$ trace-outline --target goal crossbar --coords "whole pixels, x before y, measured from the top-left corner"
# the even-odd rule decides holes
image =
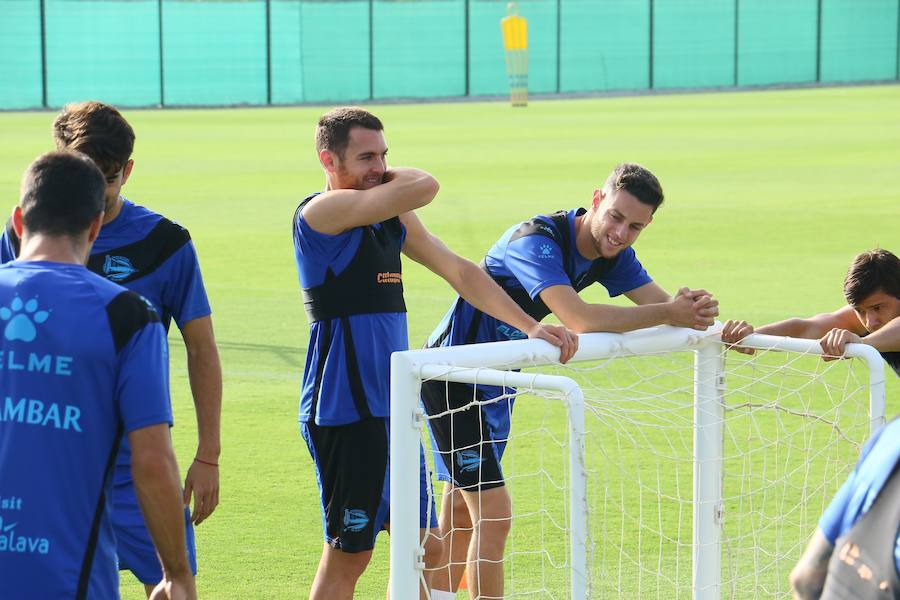
[[[584,402],[581,388],[571,378],[537,373],[518,373],[510,369],[558,364],[559,350],[543,340],[523,340],[397,352],[391,357],[390,492],[391,530],[391,596],[397,598],[417,598],[425,562],[419,533],[419,447],[426,418],[418,397],[423,379],[557,391],[566,403],[570,439],[569,520],[571,562],[570,597],[579,600],[587,597],[586,512],[584,457]],[[724,370],[723,345],[719,338],[721,324],[705,332],[666,326],[655,327],[622,334],[602,333],[584,334],[579,337],[579,349],[571,362],[684,351],[694,351],[694,474],[692,562],[694,599],[717,600],[721,597],[722,462]],[[865,344],[849,344],[844,356],[860,358],[867,364],[869,375],[869,424],[872,431],[884,424],[885,382],[883,363],[877,350]],[[741,341],[742,347],[822,355],[818,341],[754,334]]]

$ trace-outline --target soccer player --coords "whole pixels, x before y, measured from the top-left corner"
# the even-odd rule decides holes
[[[553,312],[565,326],[576,332],[623,332],[665,324],[704,330],[713,323],[718,303],[705,290],[682,288],[673,298],[652,280],[631,247],[651,221],[664,196],[657,178],[641,165],[626,163],[617,166],[601,188],[594,191],[591,206],[539,216],[508,229],[487,253],[481,267],[529,314],[539,321]],[[435,578],[435,600],[454,598],[467,562],[467,583],[471,597],[503,597],[503,550],[510,526],[511,506],[500,463],[509,433],[513,400],[504,400],[430,419],[438,477],[446,482],[440,518],[445,553]],[[460,297],[427,341],[430,347],[501,341],[524,337],[515,324],[489,316]],[[465,406],[474,399],[485,402],[504,394],[500,387],[434,382],[424,382],[421,395],[427,413],[434,415]],[[614,297],[623,294],[637,306],[624,307],[583,302],[578,293],[597,281]]]
[[[194,499],[193,512],[185,508],[187,543],[192,569],[196,575],[195,545],[192,524],[199,524],[211,514],[218,503],[219,487],[218,459],[220,448],[221,370],[213,332],[210,309],[199,268],[196,252],[186,229],[158,214],[124,198],[120,192],[135,167],[132,155],[135,137],[132,127],[114,107],[100,102],[86,102],[67,105],[54,121],[53,130],[57,148],[82,152],[94,160],[106,176],[105,214],[100,235],[92,247],[88,269],[140,294],[151,302],[167,331],[173,317],[181,332],[187,352],[187,366],[197,417],[199,442],[195,459],[187,472],[184,485],[184,502],[186,506]],[[120,569],[132,571],[150,593],[162,576],[154,548],[140,512],[131,476],[129,445],[125,439],[116,458],[114,501],[112,519],[118,544]],[[0,263],[14,259],[19,249],[19,238],[9,224],[0,241]]]
[[[481,309],[504,318],[532,337],[546,340],[560,347],[560,361],[567,361],[577,349],[577,338],[565,328],[542,326],[518,308],[476,265],[456,255],[427,231],[414,211],[432,201],[438,190],[438,182],[426,172],[410,168],[387,168],[387,148],[380,119],[363,109],[337,108],[320,117],[316,134],[316,149],[326,177],[326,190],[310,195],[298,205],[292,225],[297,268],[311,329],[301,394],[299,416],[301,432],[315,464],[321,494],[325,543],[310,595],[311,599],[351,600],[357,581],[369,562],[377,533],[389,527],[389,380],[391,352],[407,350],[408,342],[400,253],[428,267]],[[425,543],[425,564],[433,568],[441,553],[439,540],[431,536]],[[424,457],[420,455],[422,515],[426,514],[428,493]],[[424,529],[430,525],[424,518],[419,525]]]
[[[819,340],[826,361],[842,357],[847,343],[863,343],[875,347],[900,377],[900,258],[883,248],[860,253],[853,260],[844,281],[844,294],[847,305],[833,312],[820,314],[807,318],[793,318],[763,326],[754,331],[765,334]],[[746,336],[754,332],[753,326],[742,320],[730,320],[725,323],[721,336],[724,343],[736,344]],[[753,354],[753,349],[734,346],[735,351]]]
[[[140,504],[162,562],[164,576],[154,597],[196,598],[186,553],[180,478],[170,439],[171,412],[168,394],[168,355],[158,315],[141,297],[88,271],[84,265],[103,220],[105,177],[88,156],[68,152],[54,152],[38,158],[24,173],[20,203],[13,211],[12,226],[21,244],[19,260],[0,266],[0,597],[9,600],[64,598],[118,598],[116,543],[110,520],[113,462],[119,443],[126,434],[132,446],[132,470]]]
[[[864,448],[856,468],[832,500],[819,521],[819,525],[808,546],[790,576],[795,598],[805,600],[900,599],[900,418],[896,418],[877,432]]]

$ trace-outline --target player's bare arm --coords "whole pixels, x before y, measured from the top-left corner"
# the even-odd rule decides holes
[[[809,544],[795,567],[790,574],[790,581],[794,594],[794,598],[798,600],[815,600],[819,598],[823,590],[828,569],[828,564],[834,549],[833,545],[827,540],[821,530],[817,528]]]
[[[215,510],[219,500],[219,469],[222,384],[222,372],[213,330],[211,317],[207,316],[186,322],[181,330],[187,352],[188,374],[195,407],[198,431],[198,445],[194,460],[188,469],[184,485],[183,500],[185,505],[189,505],[193,496],[192,522],[198,526]]]
[[[185,530],[180,482],[177,464],[172,447],[168,424],[159,424],[129,432],[129,439],[132,449],[132,473],[138,498],[145,521],[159,555],[166,579],[176,583],[176,587],[185,590],[188,598],[196,598],[196,591],[185,547]]]
[[[438,181],[425,171],[412,168],[393,168],[384,173],[384,182],[369,189],[335,189],[327,190],[310,201],[303,209],[302,213],[308,224],[316,231],[327,234],[337,234],[356,227],[374,224],[427,205],[436,195],[439,189]]]
[[[831,313],[821,313],[808,318],[792,318],[762,326],[757,329],[744,320],[730,320],[725,323],[721,335],[722,341],[727,344],[737,344],[747,336],[753,333],[808,339],[820,339],[834,329],[845,330],[857,335],[865,334],[865,329],[850,306],[846,306]],[[754,349],[736,347],[732,348],[743,353],[752,354]]]
[[[443,278],[467,301],[478,309],[512,325],[533,339],[543,339],[560,348],[560,362],[565,363],[576,353],[578,345],[578,337],[564,327],[540,324],[526,313],[478,266],[454,253],[439,239],[428,231],[414,213],[401,214],[401,220],[407,229],[406,239],[403,249],[404,254]]]
[[[586,303],[571,286],[561,285],[548,287],[540,292],[541,299],[566,326],[579,333],[600,331],[620,333],[665,324],[702,330],[712,325],[718,313],[718,302],[707,294],[697,294],[696,298],[688,293],[688,288],[683,288],[674,299],[655,283],[651,282],[624,294],[637,305],[632,307]]]

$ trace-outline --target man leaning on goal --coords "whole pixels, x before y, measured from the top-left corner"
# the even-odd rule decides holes
[[[722,333],[722,342],[736,344],[749,334],[757,333],[819,340],[826,360],[832,360],[843,355],[847,343],[863,343],[875,347],[900,377],[900,258],[883,248],[861,253],[856,256],[850,266],[844,282],[844,295],[848,304],[834,312],[818,314],[807,318],[792,318],[760,327],[756,329],[746,321],[730,320],[725,323]],[[734,350],[745,353],[753,353],[752,349],[734,346]]]
[[[900,419],[895,418],[866,445],[856,469],[834,498],[819,521],[819,526],[790,577],[796,597],[801,599],[900,598],[900,473]],[[807,318],[793,318],[756,328],[744,321],[727,320],[722,333],[723,342],[736,344],[753,332],[819,340],[826,360],[842,357],[847,343],[863,343],[875,347],[900,377],[900,259],[888,250],[878,249],[856,255],[843,282],[847,305],[833,312],[820,314]],[[736,346],[732,349],[751,354],[753,349]]]
[[[652,281],[631,247],[651,221],[664,196],[657,178],[640,164],[618,164],[601,189],[595,189],[590,207],[539,215],[507,230],[486,255],[481,267],[523,310],[539,321],[553,312],[564,325],[577,332],[623,332],[664,324],[704,330],[713,323],[719,304],[706,291],[683,288],[673,297]],[[435,462],[439,477],[446,482],[440,519],[445,555],[435,576],[435,599],[453,598],[468,563],[467,583],[471,597],[503,597],[503,550],[510,526],[511,504],[499,463],[510,431],[511,400],[503,400],[459,411],[474,399],[484,402],[500,396],[504,389],[486,386],[473,387],[467,384],[424,382],[422,400],[429,415],[446,414],[429,421],[435,444]],[[449,346],[523,338],[523,334],[515,326],[485,314],[460,297],[431,335],[428,347]],[[624,307],[583,302],[578,293],[597,281],[614,297],[623,294],[637,306]]]

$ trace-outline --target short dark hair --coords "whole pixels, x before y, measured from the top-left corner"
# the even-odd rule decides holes
[[[851,306],[857,306],[872,294],[880,291],[900,299],[900,259],[892,253],[881,248],[861,253],[855,257],[850,266],[844,281],[844,294],[847,301]]]
[[[133,151],[135,136],[133,129],[127,121],[115,107],[101,102],[90,101],[68,104],[64,107],[53,123],[54,139],[58,150],[71,150],[85,154],[95,161],[105,175],[110,176],[122,169],[130,158]]]
[[[84,154],[67,151],[58,151],[45,154],[36,159],[26,170],[22,178],[20,204],[24,228],[29,232],[55,236],[72,236],[81,234],[89,228],[91,221],[104,210],[105,201],[106,178],[92,159]]]
[[[663,191],[657,177],[645,167],[635,163],[622,163],[617,165],[606,181],[605,185],[611,191],[625,190],[643,203],[651,206],[654,212],[663,203],[664,197]]]
[[[349,142],[350,132],[355,126],[376,131],[383,131],[382,122],[373,114],[359,107],[340,107],[331,110],[323,115],[318,122],[316,133],[316,152],[326,149],[336,154],[342,159]]]

